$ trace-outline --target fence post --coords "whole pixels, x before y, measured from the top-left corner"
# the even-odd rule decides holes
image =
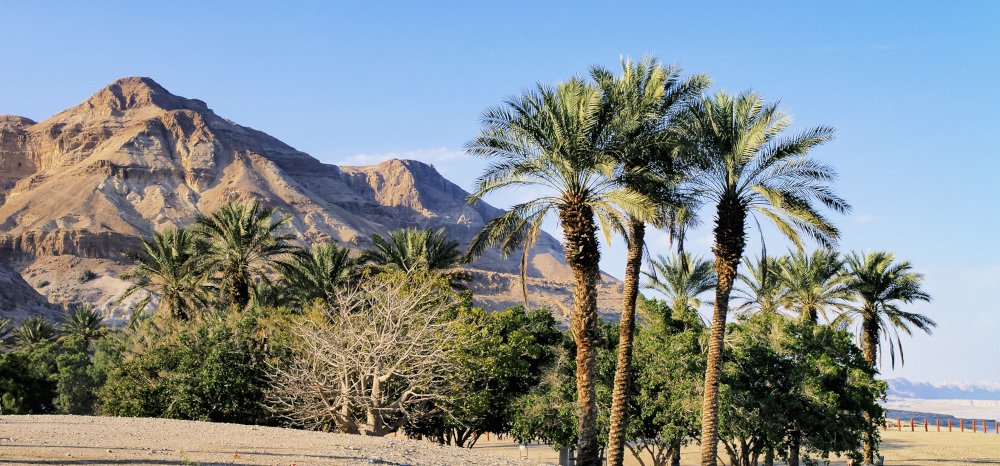
[[[911,432],[914,432],[915,430],[915,425],[914,420],[912,417],[910,420],[910,424]]]
[[[902,426],[901,418],[897,418],[897,430],[901,432]]]
[[[971,421],[974,434],[976,432],[978,432],[977,428],[977,424],[975,419],[972,419]]]
[[[940,422],[940,418],[936,418],[936,426],[937,432],[940,432],[941,428]]]
[[[960,424],[960,432],[964,432],[964,419],[960,418],[959,420]]]
[[[982,422],[982,426],[984,434],[985,433],[987,433],[987,421],[984,419]]]
[[[928,432],[929,430],[929,423],[927,418],[924,419],[924,424],[925,432]]]
[[[948,421],[948,432],[952,432],[952,419],[949,418]]]

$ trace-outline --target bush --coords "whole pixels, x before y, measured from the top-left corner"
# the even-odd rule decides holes
[[[267,336],[260,314],[250,311],[244,314],[219,315],[211,313],[185,323],[156,318],[141,323],[139,328],[125,339],[120,361],[109,371],[106,383],[99,392],[103,414],[123,416],[155,417],[253,424],[271,423],[270,415],[259,402],[265,394],[267,359],[277,353]]]
[[[79,278],[80,283],[84,283],[94,279],[98,276],[94,272],[88,269],[85,269],[80,273]]]
[[[36,344],[22,347],[7,353],[0,353],[0,405],[4,414],[38,414],[51,413],[55,411],[53,400],[56,395],[56,381],[54,376],[56,369],[57,347],[52,343],[45,340]]]
[[[48,280],[43,280],[39,282],[38,282],[36,286],[38,288],[44,288],[51,284],[50,283]]]

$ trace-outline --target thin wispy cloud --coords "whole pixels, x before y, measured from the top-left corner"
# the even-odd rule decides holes
[[[442,148],[421,149],[382,153],[360,153],[345,157],[334,161],[335,164],[352,166],[377,164],[390,159],[415,160],[431,164],[448,162],[460,159],[466,156],[464,151],[440,147]]]

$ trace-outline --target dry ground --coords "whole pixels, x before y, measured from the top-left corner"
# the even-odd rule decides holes
[[[37,465],[112,465],[129,464],[152,465],[185,464],[282,465],[352,465],[371,464],[394,465],[522,465],[556,464],[558,453],[544,445],[528,446],[528,460],[520,460],[517,446],[507,440],[481,439],[473,451],[402,439],[362,437],[274,428],[172,420],[66,416],[0,416],[0,464]],[[919,466],[1000,465],[1000,436],[993,433],[883,432],[886,466]],[[686,449],[682,456],[684,466],[697,465],[698,452],[695,446]],[[625,464],[632,466],[640,464],[630,456]],[[846,462],[834,459],[830,465],[843,466]]]

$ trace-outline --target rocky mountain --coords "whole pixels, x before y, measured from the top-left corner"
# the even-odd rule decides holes
[[[117,80],[80,104],[39,122],[20,116],[0,115],[0,263],[7,264],[48,300],[61,305],[84,301],[102,306],[114,319],[123,318],[130,310],[127,303],[117,306],[111,302],[126,284],[117,277],[128,267],[121,254],[155,231],[192,224],[196,214],[210,212],[229,201],[255,198],[291,216],[290,230],[305,242],[333,242],[359,249],[369,246],[371,235],[406,226],[442,228],[465,245],[485,222],[503,212],[485,203],[467,205],[466,192],[440,175],[431,165],[415,161],[391,160],[373,166],[343,167],[326,164],[266,134],[218,116],[203,101],[175,96],[149,78],[134,77]],[[534,304],[558,308],[569,303],[569,273],[558,241],[545,234],[531,253],[529,276]],[[485,306],[498,307],[518,302],[517,262],[491,251],[469,267],[475,274],[474,290]],[[607,275],[602,284],[602,307],[610,312],[617,306],[618,281]],[[0,293],[14,294],[7,290],[0,279]],[[0,313],[13,311],[0,307]]]

